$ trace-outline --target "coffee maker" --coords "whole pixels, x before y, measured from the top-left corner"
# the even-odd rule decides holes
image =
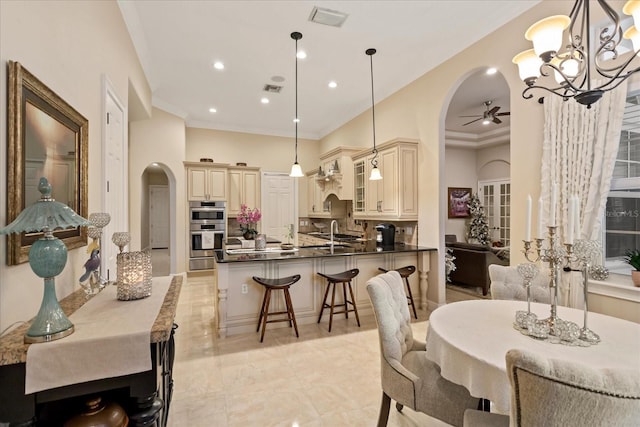
[[[395,242],[395,225],[388,223],[380,223],[375,228],[377,232],[376,238],[376,242],[377,246],[384,246],[382,247],[394,246]]]

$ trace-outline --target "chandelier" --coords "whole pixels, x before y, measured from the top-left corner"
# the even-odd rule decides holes
[[[599,45],[591,46],[591,30],[589,0],[576,0],[569,16],[557,15],[546,18],[532,25],[525,34],[525,38],[533,42],[533,49],[522,52],[513,58],[513,63],[518,65],[520,77],[527,85],[521,96],[526,99],[533,98],[533,90],[540,89],[562,97],[566,100],[573,98],[588,108],[600,99],[605,92],[615,88],[639,69],[638,65],[630,67],[640,49],[640,32],[636,29],[640,23],[640,0],[629,0],[622,9],[624,14],[633,16],[634,24],[623,34],[619,16],[604,0],[597,0],[598,4],[607,16],[609,22],[597,34]],[[627,55],[620,52],[618,48],[623,38],[630,39],[633,44],[634,52]],[[563,49],[564,32],[568,28],[568,42]]]

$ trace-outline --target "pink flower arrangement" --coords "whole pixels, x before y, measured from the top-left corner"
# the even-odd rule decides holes
[[[238,223],[240,224],[240,228],[244,235],[247,233],[255,235],[258,233],[257,228],[257,224],[261,218],[261,213],[258,208],[252,209],[248,208],[245,204],[242,204],[240,213],[237,218]]]

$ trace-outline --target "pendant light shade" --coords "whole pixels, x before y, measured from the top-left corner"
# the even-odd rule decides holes
[[[298,40],[302,39],[302,34],[299,32],[292,32],[290,36],[295,40],[295,85],[295,115],[294,119],[295,127],[295,161],[291,168],[290,177],[304,177],[301,167],[298,162],[298,155],[297,151],[298,145],[298,124],[299,120],[298,115],[298,49]]]
[[[376,49],[371,48],[364,51],[370,58],[371,89],[372,109],[373,138],[373,151],[372,149],[373,156],[371,160],[372,167],[370,176],[368,180],[381,180],[382,176],[380,171],[378,167],[378,152],[376,148],[375,121],[375,106],[374,95],[373,72],[373,67],[372,56],[376,53]]]

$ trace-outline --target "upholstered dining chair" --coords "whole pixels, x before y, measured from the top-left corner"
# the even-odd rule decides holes
[[[491,295],[491,299],[508,300],[527,300],[527,295],[522,276],[518,273],[517,266],[504,266],[493,264],[489,266],[489,272]],[[541,270],[533,279],[530,286],[531,302],[550,303],[549,282],[549,276],[547,271]]]
[[[479,399],[472,397],[464,387],[450,382],[441,376],[439,367],[427,359],[425,343],[414,339],[412,333],[409,311],[403,281],[399,273],[394,270],[371,278],[367,283],[367,290],[373,306],[378,329],[381,357],[382,402],[378,422],[378,427],[386,426],[389,414],[391,399],[396,401],[396,407],[399,412],[405,406],[455,426],[462,426],[465,409],[478,407]]]
[[[598,369],[583,365],[574,360],[547,359],[543,356],[523,350],[512,349],[506,353],[506,364],[511,386],[511,403],[510,416],[471,410],[466,411],[464,417],[464,425],[472,427],[507,426],[525,427],[530,426],[587,426],[594,427],[617,426],[638,426],[640,421],[640,371],[636,369]]]

